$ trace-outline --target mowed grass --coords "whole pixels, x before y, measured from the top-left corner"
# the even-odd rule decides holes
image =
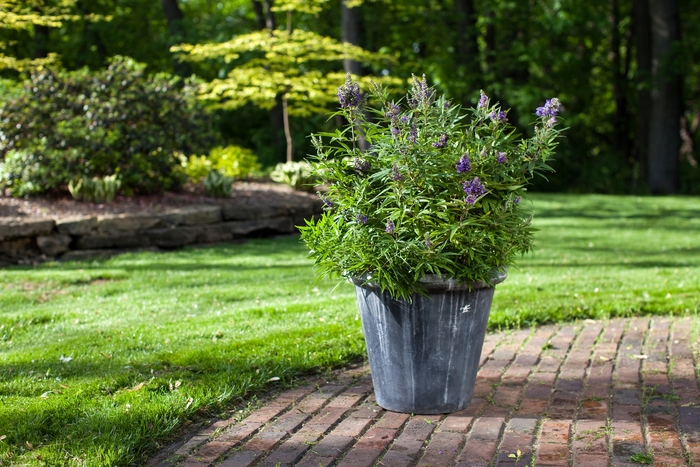
[[[102,262],[47,264],[35,268],[15,267],[0,271],[0,465],[113,466],[140,465],[187,420],[205,415],[228,414],[268,390],[286,387],[305,374],[322,372],[363,358],[364,344],[351,285],[334,281],[315,281],[312,266],[297,238],[253,240],[248,243],[162,253],[128,254]],[[695,316],[695,337],[700,326],[700,200],[696,198],[646,198],[595,196],[533,195],[538,249],[520,260],[518,268],[511,268],[508,280],[497,288],[489,327],[494,330],[545,322],[651,313]]]

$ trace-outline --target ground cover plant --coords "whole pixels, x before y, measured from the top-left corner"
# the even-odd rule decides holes
[[[288,386],[296,377],[362,359],[365,350],[351,284],[315,280],[305,247],[295,238],[253,240],[249,243],[160,253],[129,254],[103,262],[47,264],[35,268],[14,267],[0,271],[0,465],[66,465],[73,466],[140,465],[186,419],[206,414],[231,413],[268,389]],[[536,251],[523,258],[496,292],[490,323],[491,330],[579,318],[602,318],[642,313],[695,315],[695,339],[700,331],[700,248],[697,241],[700,224],[700,199],[690,198],[646,198],[596,196],[534,195]]]

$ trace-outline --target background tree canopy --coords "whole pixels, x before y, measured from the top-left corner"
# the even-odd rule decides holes
[[[298,76],[331,76],[348,70],[357,75],[387,76],[405,82],[413,74],[427,74],[428,80],[455,101],[471,106],[477,102],[480,88],[509,110],[509,119],[524,134],[531,132],[535,108],[556,95],[563,103],[562,119],[568,127],[553,165],[558,173],[542,189],[559,191],[661,193],[699,193],[700,79],[700,0],[408,0],[301,1],[283,0],[40,0],[24,1],[0,0],[0,38],[4,95],[12,95],[15,83],[27,79],[30,67],[45,64],[47,59],[69,70],[104,70],[113,56],[127,56],[147,65],[146,74],[197,75],[207,83],[220,83],[237,76],[239,86],[246,78],[246,63],[253,59],[259,72],[276,68],[280,61],[253,48],[246,52],[243,38],[249,34],[262,36],[287,32],[350,43],[365,50],[352,56],[339,54],[336,60],[291,61]],[[284,134],[283,92],[261,107],[241,94],[234,107],[218,105],[214,110],[223,141],[254,149],[262,163],[269,166],[283,160],[292,137],[295,161],[311,152],[307,134],[336,127],[339,122],[328,120],[322,106],[288,120],[292,128]],[[237,45],[235,61],[224,52],[183,62],[170,48],[182,44],[198,44],[199,50],[222,50],[228,43]],[[298,11],[311,2],[315,8]],[[375,60],[380,55],[393,60]]]

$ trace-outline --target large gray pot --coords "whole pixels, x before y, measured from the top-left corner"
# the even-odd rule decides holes
[[[429,296],[414,295],[412,302],[393,298],[387,293],[383,293],[378,286],[361,279],[350,279],[355,284],[377,404],[390,411],[419,414],[435,414],[455,412],[466,407],[471,401],[495,286],[506,278],[506,273],[498,273],[489,284],[479,283],[472,284],[470,292],[468,285],[430,275],[423,279]]]

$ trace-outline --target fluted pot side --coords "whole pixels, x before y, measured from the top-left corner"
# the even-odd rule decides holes
[[[420,414],[434,414],[455,412],[466,407],[471,401],[494,290],[484,284],[481,288],[435,291],[426,296],[415,295],[411,303],[396,299],[374,287],[355,286],[377,403],[385,409],[398,412]]]

